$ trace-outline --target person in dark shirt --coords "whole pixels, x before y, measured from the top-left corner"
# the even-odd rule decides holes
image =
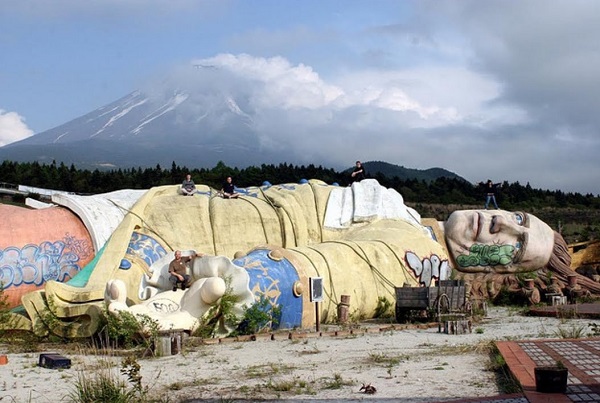
[[[222,191],[223,198],[229,199],[234,198],[238,198],[240,194],[235,191],[235,185],[233,184],[232,177],[228,176],[225,181],[222,188],[221,193]]]
[[[494,184],[489,178],[484,186],[486,199],[484,207],[487,211],[490,201],[492,201],[496,209],[499,209],[496,199],[497,190],[500,186],[501,188],[501,183],[496,183]]]
[[[365,170],[360,161],[356,161],[356,165],[354,169],[351,174],[351,182],[357,182],[362,180],[366,178],[366,174]]]

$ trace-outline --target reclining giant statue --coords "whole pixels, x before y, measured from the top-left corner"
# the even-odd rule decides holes
[[[503,287],[518,289],[520,276],[528,272],[542,291],[551,285],[550,277],[564,289],[572,272],[564,240],[546,224],[530,214],[497,210],[455,211],[444,224],[421,216],[407,205],[396,190],[383,188],[376,180],[367,179],[347,187],[328,185],[316,179],[299,184],[267,185],[242,189],[240,199],[222,199],[216,190],[204,185],[197,186],[194,197],[181,197],[175,185],[152,188],[125,202],[121,199],[99,202],[104,196],[73,196],[77,208],[71,207],[86,225],[95,248],[95,258],[64,281],[54,278],[40,284],[41,289],[25,293],[20,299],[27,314],[18,316],[18,327],[42,334],[49,331],[66,337],[86,337],[95,334],[106,311],[149,315],[164,329],[194,330],[225,293],[235,297],[234,313],[239,319],[248,307],[263,298],[279,309],[278,327],[284,328],[315,326],[315,304],[311,302],[310,278],[322,278],[323,300],[319,305],[321,321],[333,322],[342,294],[351,296],[353,313],[358,317],[372,317],[382,298],[394,301],[396,286],[430,286],[434,280],[462,278],[467,281],[471,298],[493,299]],[[189,289],[172,291],[167,269],[176,249],[186,255],[198,255],[190,264],[192,283]],[[600,284],[579,275],[579,285],[592,294],[600,294]],[[2,269],[0,282],[18,277],[18,266]],[[50,309],[54,317],[51,330],[44,322],[44,313]],[[107,217],[119,216],[119,222],[107,226]],[[232,326],[221,326],[218,334],[228,334]]]

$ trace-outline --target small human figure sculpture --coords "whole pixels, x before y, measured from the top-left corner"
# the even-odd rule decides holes
[[[184,257],[183,258],[180,250],[175,250],[175,259],[169,264],[168,273],[170,274],[169,279],[173,287],[173,291],[177,291],[177,286],[180,285],[182,290],[189,286],[190,281],[190,277],[187,273],[187,264],[193,259],[198,256],[202,256],[195,253],[192,256]]]
[[[489,205],[490,201],[492,201],[496,209],[499,209],[496,199],[496,195],[498,187],[501,187],[501,183],[493,183],[489,178],[484,186],[485,190],[486,200],[484,208],[487,210]]]
[[[366,178],[366,175],[365,170],[360,161],[356,161],[356,165],[354,169],[351,174],[351,179],[352,183],[361,181],[362,180]]]
[[[224,198],[229,199],[233,198],[237,198],[241,195],[235,191],[235,186],[232,180],[232,176],[227,176],[226,180],[223,184],[222,190],[221,190],[223,197]]]
[[[181,187],[181,191],[184,196],[193,196],[196,191],[196,187],[194,182],[191,178],[191,174],[187,174],[186,178],[182,183]]]

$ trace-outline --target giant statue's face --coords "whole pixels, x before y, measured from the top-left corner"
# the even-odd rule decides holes
[[[533,215],[520,212],[511,212],[500,210],[465,210],[453,212],[444,226],[447,246],[455,261],[457,270],[467,272],[488,272],[509,273],[533,271],[546,265],[550,258],[554,244],[554,232],[549,226]]]

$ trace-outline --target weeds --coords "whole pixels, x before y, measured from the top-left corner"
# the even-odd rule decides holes
[[[120,374],[126,378],[125,382],[114,369],[116,365],[113,360],[107,359],[98,360],[93,362],[92,366],[88,365],[78,372],[77,379],[73,386],[71,391],[68,396],[68,400],[78,403],[108,402],[121,403],[131,403],[138,402],[143,403],[156,401],[160,401],[162,398],[155,395],[151,396],[149,387],[142,384],[141,367],[136,358],[130,355],[121,359],[120,370]],[[160,376],[160,372],[156,377]]]
[[[10,309],[8,303],[8,297],[5,291],[4,285],[0,281],[0,340],[8,342],[6,345],[8,351],[33,352],[39,351],[39,345],[40,339],[34,332],[26,331],[20,331],[16,332],[11,329],[15,328],[16,314],[13,314]]]
[[[590,337],[599,337],[600,335],[600,324],[596,323],[590,323],[588,324],[591,329]]]
[[[262,392],[266,389],[275,392],[278,400],[280,396],[280,392],[290,392],[290,394],[315,394],[311,384],[297,376],[290,379],[275,381],[271,378],[264,384],[255,386],[253,389],[253,393]],[[248,394],[251,392],[248,387],[240,387],[240,392]]]
[[[409,355],[399,356],[388,356],[382,353],[369,353],[369,358],[368,356],[367,362],[374,363],[381,365],[387,368],[386,372],[391,380],[392,376],[393,368],[400,363],[409,359]]]
[[[567,327],[563,327],[559,326],[555,333],[555,335],[561,338],[572,339],[576,339],[581,338],[586,336],[586,331],[587,327],[583,325],[572,324],[571,326]]]
[[[525,297],[520,294],[510,290],[507,286],[502,286],[499,292],[493,300],[493,304],[496,306],[503,306],[512,307],[523,311],[523,306],[527,306],[527,302]]]
[[[316,344],[314,344],[310,350],[303,350],[298,353],[300,355],[308,355],[317,354],[321,353],[321,349],[320,351]]]
[[[270,377],[291,372],[295,367],[282,364],[271,363],[269,364],[253,366],[248,368],[245,373],[246,377],[251,378],[257,378]]]
[[[560,320],[560,321],[564,323],[569,319],[577,319],[579,316],[577,312],[577,308],[576,307],[574,308],[570,306],[563,306],[558,309],[557,310],[557,316]]]
[[[113,348],[122,347],[129,349],[140,346],[144,348],[144,352],[151,351],[154,340],[158,337],[159,327],[159,323],[146,314],[133,314],[127,311],[118,311],[116,314],[105,311],[105,317],[106,321],[105,325],[99,333],[102,341],[102,337],[104,346]]]
[[[98,361],[99,366],[91,376],[92,371],[83,370],[78,373],[77,379],[74,385],[74,389],[69,395],[69,400],[74,402],[87,403],[106,401],[104,402],[126,403],[138,401],[135,395],[136,393],[134,389],[128,389],[126,382],[120,379],[112,370],[113,364],[105,360]]]
[[[364,312],[363,313],[360,309],[356,309],[350,313],[349,316],[349,322],[353,324],[355,324],[365,319],[366,316]]]
[[[490,360],[487,370],[495,373],[496,381],[500,391],[507,394],[514,393],[518,393],[522,392],[521,386],[511,372],[504,358],[497,347],[496,343],[492,341],[487,344],[488,353]]]
[[[330,379],[325,379],[324,385],[323,389],[340,389],[344,386],[349,386],[354,385],[354,381],[344,380],[341,375],[342,374],[336,373],[334,373],[333,378],[334,379],[328,380]]]
[[[394,314],[391,309],[393,305],[386,297],[382,296],[378,298],[377,305],[373,314],[373,318],[391,318]]]
[[[143,396],[147,391],[142,385],[142,377],[140,373],[141,368],[139,364],[134,356],[126,356],[122,361],[120,370],[121,374],[126,376],[130,384],[133,385],[133,390],[137,392],[139,395]]]

